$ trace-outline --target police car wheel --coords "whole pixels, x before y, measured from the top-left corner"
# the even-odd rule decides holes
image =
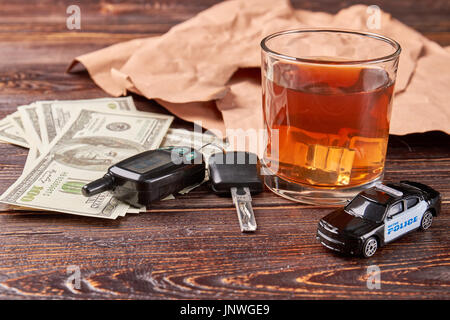
[[[430,211],[426,211],[423,216],[422,218],[421,225],[421,229],[423,230],[427,230],[431,225],[433,220],[433,216],[431,212]]]
[[[376,239],[373,237],[369,237],[365,242],[363,246],[363,250],[362,252],[364,257],[367,258],[368,258],[374,255],[378,247],[378,243]]]

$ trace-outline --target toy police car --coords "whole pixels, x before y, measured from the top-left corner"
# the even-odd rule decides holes
[[[373,256],[378,248],[413,230],[419,229],[426,230],[431,226],[434,217],[440,213],[441,199],[440,193],[423,184],[409,181],[401,181],[400,183],[386,184],[388,185],[379,184],[358,194],[348,205],[333,212],[322,218],[319,222],[317,233],[317,239],[327,248],[344,253],[362,255],[367,258]]]

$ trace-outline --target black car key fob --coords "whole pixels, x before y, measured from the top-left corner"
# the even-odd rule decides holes
[[[241,230],[243,232],[251,232],[256,231],[257,227],[252,206],[252,201],[251,194],[261,193],[264,188],[263,180],[260,172],[261,166],[258,158],[255,154],[247,152],[229,152],[227,153],[217,153],[212,155],[209,159],[209,175],[212,190],[219,195],[231,195],[236,208]]]
[[[111,190],[115,197],[129,204],[137,207],[146,206],[186,187],[202,182],[205,177],[205,164],[201,153],[194,149],[189,147],[167,147],[141,153],[121,161],[110,167],[104,176],[86,185],[82,189],[83,196],[91,196],[109,190]]]
[[[255,154],[248,152],[232,152],[224,153],[220,152],[212,155],[209,159],[209,175],[212,190],[217,194],[222,195],[230,195],[230,189],[233,187],[247,187],[252,195],[262,192],[264,188],[264,184],[261,174],[261,165],[259,159]]]

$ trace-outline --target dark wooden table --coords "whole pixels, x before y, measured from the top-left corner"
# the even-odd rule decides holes
[[[331,209],[309,206],[287,201],[267,191],[253,198],[259,229],[255,234],[242,234],[239,230],[235,210],[230,200],[216,197],[204,186],[176,200],[158,203],[148,212],[112,221],[99,220],[47,212],[9,211],[5,205],[0,205],[0,298],[14,299],[69,298],[139,299],[143,298],[234,299],[360,298],[365,299],[450,299],[450,249],[448,232],[450,228],[450,137],[440,132],[404,136],[391,136],[386,165],[386,181],[405,179],[420,180],[440,191],[443,196],[443,210],[429,232],[414,232],[383,248],[371,259],[344,257],[331,253],[314,240],[317,221]],[[128,1],[124,3],[103,1],[77,1],[82,11],[81,31],[73,32],[66,29],[66,9],[73,1],[2,1],[0,7],[0,118],[15,111],[17,106],[45,99],[74,99],[106,96],[90,79],[86,73],[66,74],[65,69],[73,57],[124,40],[164,33],[172,26],[187,19],[216,2],[212,0],[178,1]],[[371,1],[359,1],[378,6],[443,45],[450,45],[449,4],[447,0],[419,1]],[[0,192],[4,191],[21,173],[27,154],[27,149],[0,143]],[[294,7],[334,12],[349,5],[354,1],[325,0],[321,1],[294,1]],[[381,289],[369,290],[366,284],[367,266],[376,265],[381,269]],[[161,106],[136,96],[135,100],[140,110],[166,112]],[[74,288],[69,277],[79,269],[81,289]],[[178,119],[174,125],[186,125]]]

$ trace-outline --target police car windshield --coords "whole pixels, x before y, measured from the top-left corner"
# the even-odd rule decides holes
[[[345,207],[345,211],[356,216],[376,222],[382,221],[384,213],[386,209],[384,205],[377,203],[360,195],[358,195]]]

